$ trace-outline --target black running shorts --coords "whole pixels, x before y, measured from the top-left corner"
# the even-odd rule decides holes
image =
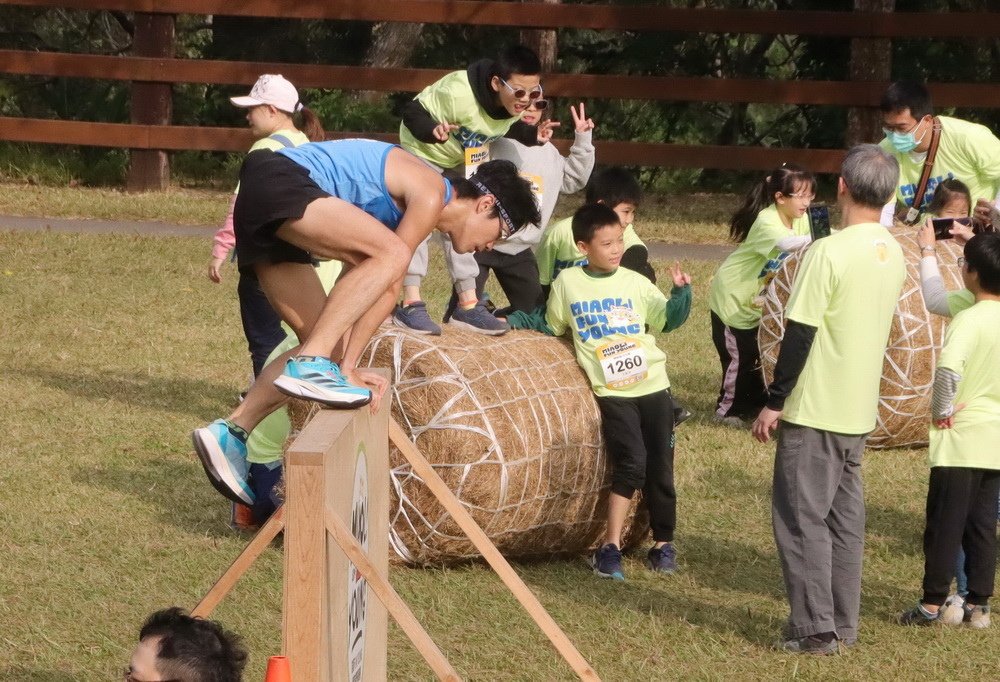
[[[330,196],[311,179],[307,170],[287,157],[269,150],[259,150],[248,154],[242,165],[240,173],[240,186],[234,209],[234,226],[238,267],[243,271],[258,263],[277,263],[281,262],[312,263],[313,259],[308,252],[276,237],[275,232],[286,221],[301,218],[312,201]]]

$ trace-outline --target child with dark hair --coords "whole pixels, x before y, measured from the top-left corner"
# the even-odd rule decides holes
[[[543,145],[550,140],[557,122],[548,121],[532,126],[520,120],[530,104],[543,98],[540,76],[541,64],[536,54],[525,46],[515,45],[505,49],[497,58],[476,61],[466,69],[450,73],[425,88],[403,108],[399,142],[403,148],[450,176],[468,177],[490,158],[489,144],[496,139],[508,137],[526,145]],[[444,321],[469,331],[490,335],[504,334],[509,328],[507,323],[492,315],[477,295],[475,279],[479,274],[479,266],[473,255],[455,253],[449,242],[444,240],[446,261],[458,299],[457,307]],[[439,335],[442,329],[429,316],[419,288],[428,266],[428,244],[425,240],[415,252],[403,282],[403,303],[393,311],[393,323],[424,334]]]
[[[655,284],[655,274],[648,262],[648,250],[636,233],[633,223],[636,209],[642,200],[642,190],[635,178],[624,168],[605,168],[594,173],[586,189],[586,203],[591,204],[601,204],[608,207],[617,215],[624,230],[625,250],[622,261],[624,267],[640,272]],[[572,231],[572,218],[566,218],[549,226],[543,235],[536,251],[539,273],[539,279],[546,297],[552,283],[564,268],[586,265],[586,255],[579,249]]]
[[[605,443],[612,470],[612,484],[607,510],[607,529],[601,545],[590,560],[596,575],[622,581],[621,533],[632,496],[641,489],[650,518],[654,544],[647,554],[647,566],[655,572],[670,573],[676,571],[676,553],[673,543],[676,520],[676,494],[673,481],[674,423],[665,355],[647,330],[670,331],[680,326],[689,315],[691,300],[690,277],[675,263],[671,272],[674,285],[669,299],[645,277],[620,265],[625,252],[624,229],[618,214],[605,204],[586,204],[572,217],[572,231],[577,247],[586,258],[585,266],[564,269],[553,283],[543,322],[520,313],[510,316],[513,326],[533,327],[558,336],[570,331],[578,362],[584,370],[597,397]]]
[[[169,680],[179,682],[240,682],[248,656],[239,636],[224,629],[217,623],[190,616],[182,608],[174,607],[155,612],[149,616],[140,631],[138,644],[124,673],[125,682],[143,682],[157,680]]]
[[[755,185],[730,221],[730,239],[739,244],[717,270],[711,282],[709,298],[713,340],[722,366],[722,379],[714,418],[724,424],[741,427],[755,418],[767,399],[762,372],[757,336],[761,313],[758,296],[790,253],[810,243],[811,239],[806,211],[815,194],[815,178],[809,171],[792,164],[784,164]]]
[[[955,178],[948,178],[938,184],[927,210],[933,216],[939,218],[969,218],[972,208],[972,200],[970,190],[966,184]]]
[[[988,233],[971,237],[959,262],[966,287],[974,296],[974,304],[956,315],[949,325],[935,374],[932,399],[929,456],[931,471],[928,487],[924,539],[925,563],[922,600],[912,609],[901,614],[899,620],[905,625],[946,624],[985,628],[990,625],[989,599],[993,592],[996,563],[997,500],[1000,493],[1000,458],[995,451],[1000,439],[1000,365],[996,361],[1000,346],[1000,234]],[[968,579],[968,591],[963,604],[943,610],[956,569],[957,556],[963,547],[966,555],[965,568]]]
[[[530,312],[543,301],[538,266],[532,248],[537,246],[560,196],[577,192],[585,187],[593,169],[595,157],[592,135],[595,125],[582,102],[570,108],[574,125],[574,141],[566,157],[551,142],[538,146],[528,146],[509,138],[498,139],[491,144],[491,158],[505,159],[515,163],[521,175],[531,182],[541,213],[541,222],[526,228],[510,239],[497,243],[493,250],[474,254],[480,270],[476,278],[477,292],[481,295],[492,270],[508,300],[509,308],[495,312],[499,316],[504,316],[515,310]],[[522,116],[524,122],[535,126],[548,117],[552,107],[550,101],[544,100],[533,100]],[[453,308],[458,298],[454,293],[449,308]]]

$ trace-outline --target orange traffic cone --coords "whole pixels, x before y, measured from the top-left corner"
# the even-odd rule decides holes
[[[291,677],[289,659],[284,656],[272,656],[269,659],[264,682],[291,682]]]

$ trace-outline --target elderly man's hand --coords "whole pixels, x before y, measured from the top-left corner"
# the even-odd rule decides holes
[[[752,427],[752,433],[754,438],[762,443],[767,443],[770,439],[771,433],[777,428],[778,420],[783,412],[764,407],[759,414]]]

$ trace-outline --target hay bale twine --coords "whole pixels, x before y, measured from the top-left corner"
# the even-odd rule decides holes
[[[902,247],[906,264],[906,276],[891,326],[881,381],[877,425],[868,440],[869,447],[880,448],[927,445],[930,417],[930,402],[934,370],[943,340],[946,318],[927,312],[920,287],[919,264],[921,254],[914,227],[898,224],[889,230]],[[758,339],[766,382],[771,381],[784,330],[784,311],[798,267],[806,249],[788,257],[766,291]],[[951,239],[937,243],[937,250],[942,277],[948,291],[964,287],[956,261],[963,251]]]
[[[609,475],[595,398],[568,341],[519,330],[494,338],[445,328],[441,337],[426,336],[386,325],[374,336],[361,361],[366,366],[392,368],[391,413],[501,552],[511,558],[582,552],[594,546],[603,534]],[[396,447],[391,447],[390,544],[404,561],[417,565],[452,563],[478,557],[479,553],[416,475]],[[635,546],[649,529],[645,511],[637,516],[634,502],[623,544]]]

